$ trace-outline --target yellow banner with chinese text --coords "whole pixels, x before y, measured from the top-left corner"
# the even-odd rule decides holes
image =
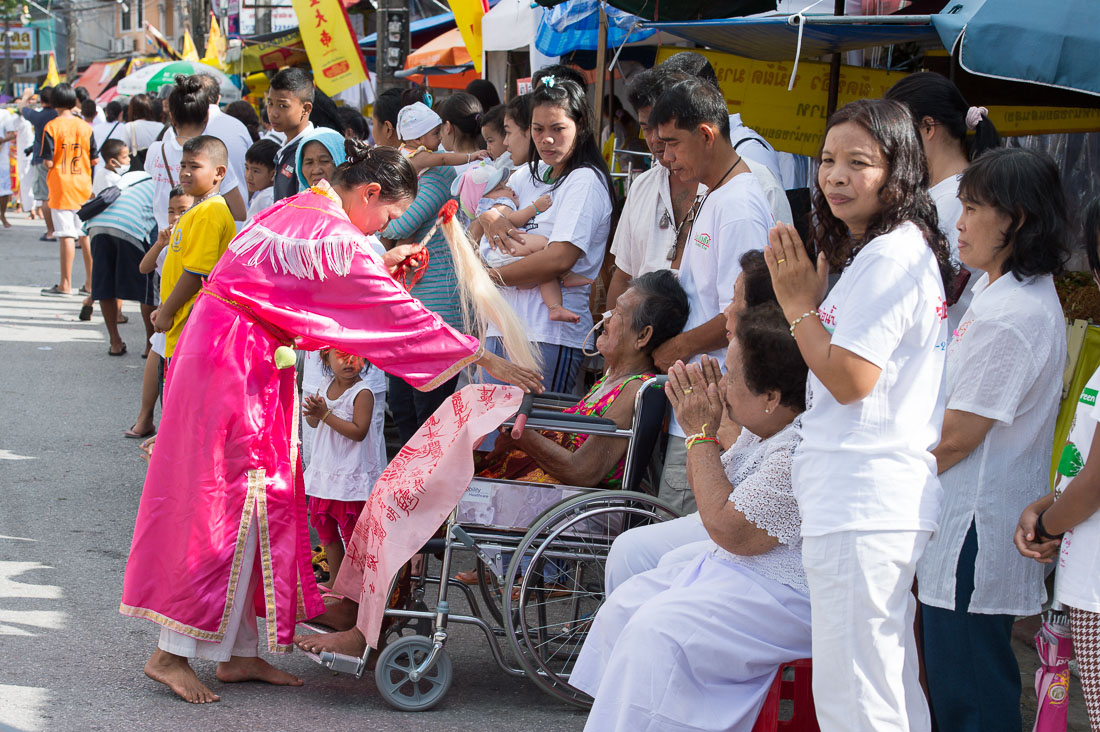
[[[743,123],[763,136],[778,150],[812,156],[817,154],[825,127],[829,80],[829,63],[799,62],[797,79],[792,91],[787,91],[793,64],[788,62],[765,62],[714,51],[699,50],[712,62],[731,113],[741,113]],[[1100,131],[1100,109],[1013,106],[989,106],[989,118],[1003,136]],[[838,90],[838,106],[863,98],[879,98],[895,83],[908,74],[842,65]],[[681,49],[669,47],[658,50],[657,63],[662,61]]]
[[[293,0],[293,7],[299,22],[299,30],[312,67],[316,86],[327,95],[332,96],[368,80],[366,67],[345,9],[341,0]]]

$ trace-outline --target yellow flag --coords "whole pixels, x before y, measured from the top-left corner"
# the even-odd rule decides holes
[[[484,0],[448,0],[450,6],[454,15],[456,24],[461,34],[465,45],[477,72],[481,74],[482,45],[481,20],[488,9]]]
[[[48,72],[42,86],[51,87],[57,86],[61,82],[55,58],[54,53],[50,51],[48,61]]]
[[[219,25],[217,17],[211,12],[210,23],[210,29],[207,42],[205,54],[201,61],[205,64],[220,68],[223,62],[226,46],[225,38]]]
[[[183,49],[181,54],[183,60],[197,62],[200,60],[192,37],[189,31],[185,30]]]
[[[293,0],[293,8],[300,25],[299,29],[314,75],[314,82],[327,96],[333,96],[368,79],[366,67],[345,9],[341,0]]]

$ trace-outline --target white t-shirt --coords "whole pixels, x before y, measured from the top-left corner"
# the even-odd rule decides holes
[[[631,277],[670,268],[671,263],[667,254],[675,244],[676,230],[669,181],[669,170],[662,165],[657,164],[637,177],[631,185],[615,233],[611,249],[617,267]]]
[[[732,177],[723,185],[709,193],[698,212],[686,242],[679,272],[680,281],[687,295],[690,311],[684,332],[697,328],[722,313],[733,299],[735,282],[741,270],[739,258],[748,250],[761,250],[767,245],[769,229],[774,225],[774,219],[762,188],[754,175],[742,173]],[[673,415],[670,419],[669,433],[683,438],[684,433]],[[726,348],[721,346],[708,354],[724,365]],[[701,360],[698,355],[690,359],[693,363]]]
[[[819,307],[819,318],[831,335],[831,343],[864,358],[883,370],[869,395],[853,404],[841,405],[811,370],[807,387],[808,410],[802,416],[802,442],[794,461],[794,486],[803,519],[803,536],[818,536],[841,531],[882,530],[935,530],[940,516],[941,490],[931,448],[938,443],[944,412],[943,374],[947,341],[946,302],[937,260],[915,224],[908,222],[874,239],[861,250]]]
[[[256,214],[272,206],[274,202],[274,190],[273,186],[269,186],[256,192],[252,197],[248,204],[247,213],[247,222],[250,222]]]
[[[1066,532],[1062,540],[1055,578],[1055,603],[1100,614],[1100,510]],[[1100,407],[1097,403],[1097,395],[1100,390],[1100,368],[1090,378],[1080,396],[1067,444],[1059,465],[1060,476],[1055,489],[1060,494],[1072,479],[1067,473],[1073,473],[1086,463],[1100,416]],[[1070,464],[1076,464],[1076,469],[1067,469]]]
[[[114,186],[121,187],[122,176],[118,173],[108,169],[103,165],[96,165],[93,171],[93,179],[92,196],[97,195],[106,188]]]
[[[920,560],[917,573],[920,601],[936,607],[987,614],[1030,615],[1038,613],[1045,598],[1042,565],[1018,554],[1012,538],[1021,511],[1047,491],[1055,425],[1059,408],[1066,347],[1063,313],[1051,275],[1018,279],[1007,273],[991,284],[983,274],[974,288],[975,296],[949,344],[946,359],[947,409],[957,410],[996,420],[977,449],[939,476],[945,498],[940,524]],[[956,608],[956,566],[970,525],[975,524],[979,543],[975,566],[976,583],[968,608]]]
[[[163,123],[150,120],[136,120],[120,125],[109,135],[109,139],[119,139],[126,143],[132,156],[139,151],[148,149],[165,127]],[[165,137],[172,133],[170,129],[165,131]]]
[[[794,218],[786,192],[776,177],[766,165],[744,156],[745,164],[761,186],[775,221],[793,225]]]
[[[154,213],[159,229],[168,228],[168,207],[169,193],[174,186],[179,184],[179,170],[182,157],[182,146],[178,143],[174,131],[168,130],[161,141],[155,141],[149,146],[145,161],[145,170],[153,179],[155,184],[154,201]],[[230,165],[221,184],[221,192],[226,193],[238,187],[238,181]]]
[[[580,168],[570,173],[557,187],[532,179],[526,164],[515,172],[508,183],[517,195],[521,207],[531,204],[541,193],[549,193],[553,202],[549,209],[535,216],[524,229],[526,233],[544,236],[551,242],[568,242],[581,250],[581,255],[569,271],[592,280],[598,276],[605,254],[613,204],[602,176],[590,168]],[[589,301],[591,285],[576,287],[562,287],[563,306],[580,316],[578,324],[553,321],[537,287],[528,289],[502,288],[502,293],[526,325],[531,341],[580,348],[585,336],[592,327]],[[488,336],[499,336],[500,332],[490,325]],[[483,239],[481,250],[483,258],[489,244]]]
[[[245,182],[245,156],[248,149],[253,144],[251,136],[246,126],[239,120],[221,111],[216,104],[209,107],[208,122],[203,134],[214,136],[221,140],[227,146],[229,166],[233,171],[243,200],[247,201],[249,196]],[[223,184],[222,193],[232,190]]]
[[[777,153],[771,145],[756,131],[743,125],[740,114],[736,113],[729,115],[730,133],[730,141],[740,155],[759,163],[769,169],[777,180],[782,180],[782,173]],[[738,147],[738,143],[750,139]]]
[[[948,240],[951,260],[957,267],[965,267],[959,258],[958,241],[959,232],[956,225],[962,213],[962,204],[958,197],[958,187],[961,174],[947,178],[928,189],[938,213],[939,228]],[[971,277],[958,302],[948,309],[949,334],[954,332],[971,302],[975,285],[984,272],[966,267],[971,273]]]

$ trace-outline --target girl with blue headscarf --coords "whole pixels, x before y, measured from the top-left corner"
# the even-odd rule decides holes
[[[346,161],[345,144],[345,137],[338,132],[329,128],[317,128],[301,140],[296,152],[296,160],[295,164],[300,190],[305,190],[322,180],[331,181],[337,167]]]

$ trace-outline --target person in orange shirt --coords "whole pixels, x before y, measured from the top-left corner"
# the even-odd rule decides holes
[[[77,294],[72,291],[72,267],[75,254],[75,239],[81,239],[87,281],[85,287],[90,295],[91,270],[92,266],[90,248],[76,212],[92,195],[92,165],[98,154],[90,125],[74,115],[72,111],[78,100],[70,84],[62,83],[53,89],[52,101],[58,116],[45,125],[40,154],[48,171],[47,184],[49,195],[48,203],[53,215],[54,227],[60,246],[60,283],[42,290],[43,295],[55,296]]]

